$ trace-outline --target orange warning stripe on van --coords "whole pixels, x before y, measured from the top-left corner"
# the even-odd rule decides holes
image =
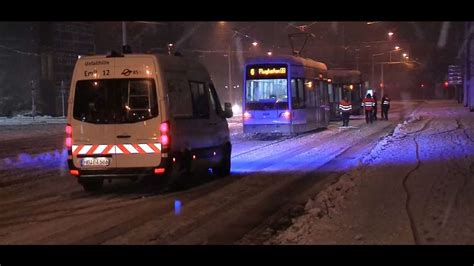
[[[72,145],[72,155],[85,155],[118,154],[153,154],[161,152],[161,143],[142,143],[140,144],[108,144],[110,145],[103,144],[99,145],[95,144],[75,145]]]

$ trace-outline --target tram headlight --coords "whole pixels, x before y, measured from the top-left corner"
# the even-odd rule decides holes
[[[246,112],[243,113],[243,118],[246,119],[250,119],[252,117],[250,113],[246,111]]]

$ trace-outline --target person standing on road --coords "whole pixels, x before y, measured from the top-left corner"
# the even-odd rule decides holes
[[[346,127],[347,127],[349,122],[350,116],[352,110],[352,106],[350,102],[348,102],[347,97],[344,97],[340,102],[339,107],[342,117],[343,125],[341,126]]]
[[[374,101],[373,114],[373,119],[376,120],[377,120],[377,97],[375,92],[374,90],[372,97]]]
[[[375,103],[370,93],[366,95],[362,102],[362,106],[364,107],[365,113],[366,123],[373,123],[373,110]]]
[[[382,108],[381,109],[382,115],[382,119],[388,120],[388,113],[390,106],[390,97],[389,99],[388,95],[384,95],[381,100],[381,104]]]

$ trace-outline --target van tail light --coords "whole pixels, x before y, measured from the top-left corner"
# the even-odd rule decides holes
[[[162,148],[162,152],[167,150],[168,148],[169,150],[170,140],[170,133],[169,135],[170,129],[170,125],[169,121],[165,121],[160,124],[160,134],[161,132],[160,140]]]
[[[71,175],[78,176],[79,176],[79,170],[75,169],[69,171]]]
[[[155,168],[154,170],[154,174],[160,175],[158,174],[164,174],[165,172],[165,168]]]
[[[66,126],[65,132],[66,130],[66,137],[65,144],[68,150],[71,150],[72,148],[72,126],[68,124]]]

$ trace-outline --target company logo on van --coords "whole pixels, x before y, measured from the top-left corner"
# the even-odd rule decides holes
[[[132,74],[138,74],[139,72],[140,71],[136,70],[125,69],[120,73],[125,76],[130,76]]]
[[[85,66],[96,65],[108,65],[111,63],[108,61],[103,60],[99,61],[87,61],[85,62]]]

